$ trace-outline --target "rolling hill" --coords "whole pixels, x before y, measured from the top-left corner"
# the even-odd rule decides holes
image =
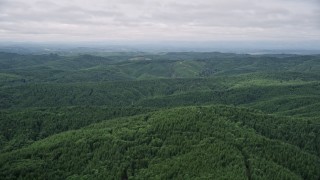
[[[106,53],[102,56],[88,55],[76,55],[64,56],[55,54],[27,55],[1,52],[0,60],[0,179],[250,179],[303,179],[318,180],[320,176],[320,55],[259,55],[185,52],[155,53]]]

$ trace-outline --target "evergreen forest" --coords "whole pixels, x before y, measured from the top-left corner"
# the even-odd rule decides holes
[[[269,54],[265,55],[256,55],[210,52],[178,52],[156,53],[132,52],[112,52],[100,54],[24,54],[0,52],[0,180],[23,179],[65,179],[69,180],[90,179],[182,179],[219,179],[268,180],[272,179],[287,180],[320,180],[320,55]]]

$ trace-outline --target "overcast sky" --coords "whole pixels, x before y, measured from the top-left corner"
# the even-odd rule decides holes
[[[257,40],[274,40],[289,41],[312,40],[320,41],[320,0],[0,0],[0,41],[94,41],[125,40],[154,41],[163,40],[204,41]]]

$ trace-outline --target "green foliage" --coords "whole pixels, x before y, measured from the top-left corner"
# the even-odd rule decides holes
[[[20,148],[33,142],[47,137],[51,135],[70,130],[81,128],[94,123],[118,117],[129,116],[154,111],[154,109],[146,108],[113,108],[101,107],[83,106],[81,107],[69,107],[47,108],[37,108],[21,110],[0,111],[0,122],[2,125],[0,128],[0,136],[4,138],[0,140],[1,145],[0,150],[4,152]]]
[[[266,118],[249,110],[222,106],[217,107],[194,107],[161,111],[133,117],[112,120],[90,126],[80,130],[58,134],[37,142],[25,148],[0,155],[0,175],[1,179],[12,178],[38,178],[42,179],[75,178],[97,178],[118,179],[124,176],[136,179],[167,179],[206,178],[233,179],[262,178],[268,177],[272,179],[316,179],[320,177],[318,169],[320,162],[319,157],[305,152],[292,144],[284,143],[275,138],[270,138],[263,136],[254,128],[250,128],[244,123],[235,122],[232,118],[235,113],[242,114],[243,119],[265,124]],[[276,122],[287,124],[291,123],[270,117]],[[308,138],[296,137],[299,139],[308,141]],[[266,131],[273,128],[262,126]]]
[[[320,179],[320,105],[320,57],[316,55],[309,56],[289,55],[265,55],[257,56],[233,54],[184,52],[186,53],[103,53],[103,57],[92,55],[62,56],[53,54],[45,55],[22,55],[10,53],[0,53],[0,179],[291,179]]]

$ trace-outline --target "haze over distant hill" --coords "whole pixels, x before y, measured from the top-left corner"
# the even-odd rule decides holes
[[[193,42],[189,41],[165,41],[161,42],[149,41],[112,41],[110,42],[73,42],[75,43],[51,42],[44,43],[36,42],[4,42],[0,43],[0,51],[4,52],[8,52],[28,54],[40,54],[55,53],[67,55],[82,54],[98,54],[102,55],[106,52],[155,52],[153,53],[162,52],[217,52],[259,54],[320,54],[320,42],[316,41],[295,41],[291,42],[269,41],[223,41],[219,42],[201,41],[197,41]]]

